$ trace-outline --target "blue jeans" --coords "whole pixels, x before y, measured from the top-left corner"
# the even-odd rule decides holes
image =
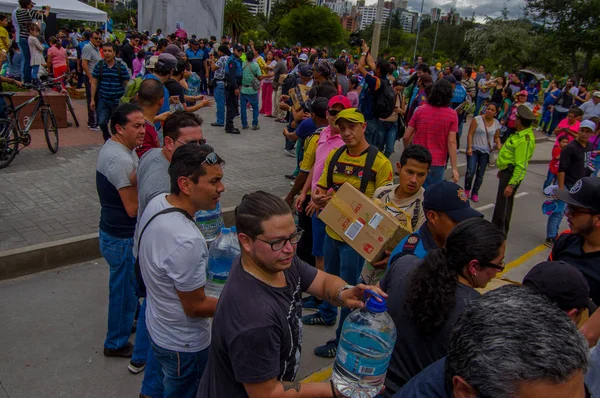
[[[548,108],[548,107],[545,103],[542,109],[542,113],[540,121],[540,128],[547,134],[549,134],[548,128],[552,119],[552,113]]]
[[[101,253],[110,267],[109,288],[108,329],[104,347],[108,349],[119,349],[126,345],[130,336],[138,300],[135,291],[136,279],[134,269],[135,260],[132,252],[133,238],[122,239],[112,236],[101,230],[99,230],[99,241]]]
[[[98,124],[102,132],[104,140],[106,141],[111,138],[111,135],[108,128],[108,123],[113,113],[118,106],[118,103],[108,101],[100,99],[96,104],[96,113]]]
[[[389,122],[379,121],[380,130],[380,134],[378,138],[377,146],[379,151],[383,152],[388,159],[394,151],[394,145],[395,145],[398,127],[398,122]]]
[[[149,337],[146,325],[146,299],[144,298],[140,308],[137,325],[133,355],[131,361],[138,363],[146,363],[147,359],[148,352],[150,347]]]
[[[476,103],[475,112],[474,116],[478,116],[480,111],[481,107],[483,104],[485,98],[478,96],[476,98]]]
[[[209,348],[203,350],[198,352],[177,352],[165,349],[160,347],[151,341],[152,349],[156,358],[161,365],[164,376],[163,380],[164,390],[164,398],[195,398],[197,393],[198,387],[207,363]]]
[[[489,162],[489,153],[486,153],[474,150],[472,156],[467,155],[467,168],[465,176],[465,185],[464,189],[471,192],[472,181],[475,176],[475,182],[472,189],[472,194],[477,195],[482,185],[486,169]]]
[[[216,106],[216,123],[219,124],[224,125],[225,121],[225,86],[224,81],[217,81],[216,86],[214,90],[214,95]]]
[[[338,276],[352,286],[357,284],[365,261],[352,247],[345,243],[334,239],[327,235],[324,242],[325,272]],[[325,321],[332,322],[337,318],[338,308],[325,300],[319,307],[319,312]],[[344,321],[351,311],[350,309],[344,307],[341,310],[339,325],[336,331],[336,342],[339,342],[339,338]]]
[[[21,51],[22,57],[22,71],[21,69],[22,74],[23,82],[27,83],[31,83],[31,68],[30,64],[31,58],[28,41],[26,38],[20,37],[18,44]]]
[[[366,119],[367,127],[365,133],[365,138],[370,145],[378,146],[379,137],[383,135],[380,131],[380,124],[378,119]]]
[[[560,224],[564,215],[566,211],[566,206],[565,202],[557,201],[558,206],[555,212],[550,215],[548,220],[547,227],[547,238],[557,238]]]
[[[33,81],[37,81],[39,80],[38,77],[40,66],[41,65],[32,65],[31,68],[31,78]]]
[[[444,175],[446,167],[444,166],[430,166],[430,170],[428,174],[424,184],[423,183],[423,188],[427,188],[429,185],[441,182],[444,180]]]
[[[558,125],[563,119],[567,117],[568,113],[569,112],[560,112],[555,109],[554,109],[551,122],[550,128],[548,132],[548,134],[552,134]]]
[[[543,185],[543,189],[545,189],[549,186],[557,183],[557,175],[552,173],[550,170],[548,170],[547,177]]]
[[[130,361],[138,363],[145,363],[146,367],[144,371],[144,377],[142,383],[141,394],[152,397],[162,397],[163,393],[163,375],[161,366],[156,358],[150,345],[150,340],[146,325],[146,318],[145,314],[146,308],[146,300],[144,299],[139,312],[136,335],[133,355]]]
[[[252,126],[258,126],[259,107],[258,100],[258,93],[252,94],[243,94],[242,92],[240,103],[241,108],[240,110],[242,127],[248,127],[247,112],[247,104],[250,103],[252,110]]]

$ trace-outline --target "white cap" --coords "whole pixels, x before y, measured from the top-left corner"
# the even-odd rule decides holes
[[[596,91],[593,93],[593,97],[599,97],[600,99],[600,91]]]
[[[308,61],[308,57],[307,54],[301,53],[303,54],[300,54],[298,58],[299,58],[300,61]]]
[[[584,120],[586,121],[582,121],[579,127],[579,129],[586,128],[588,128],[592,130],[593,133],[596,129],[596,124],[590,120]]]

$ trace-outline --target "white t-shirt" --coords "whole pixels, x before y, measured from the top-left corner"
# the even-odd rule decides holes
[[[208,259],[208,249],[204,238],[196,225],[182,214],[175,212],[158,216],[151,222],[143,233],[139,253],[140,265],[147,292],[146,325],[151,338],[159,346],[165,349],[180,352],[198,352],[208,347],[211,339],[209,318],[190,317],[185,314],[176,290],[183,292],[189,292],[204,286],[206,282],[206,270]],[[166,199],[167,194],[161,194],[152,199],[146,207],[139,224],[140,229],[146,225],[152,216],[165,209],[172,207]]]
[[[476,121],[477,125],[474,136],[473,135],[472,149],[475,150],[486,153],[490,152],[489,144],[490,146],[490,143],[493,149],[495,147],[494,136],[496,132],[501,126],[497,119],[493,119],[494,121],[492,126],[487,128],[487,138],[486,135],[486,126],[482,116],[477,116],[473,119]]]

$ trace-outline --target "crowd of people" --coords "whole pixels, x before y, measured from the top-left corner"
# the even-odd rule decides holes
[[[429,67],[421,56],[414,65],[398,64],[394,57],[374,59],[366,42],[352,58],[345,50],[333,57],[324,49],[235,43],[230,37],[199,39],[181,29],[171,35],[130,32],[123,44],[102,31],[62,29],[45,49],[37,20],[50,8],[34,12],[32,0],[20,0],[15,23],[17,39],[7,45],[20,48],[9,55],[9,76],[27,82],[38,78],[43,64],[57,77],[71,70],[73,85],[86,87],[89,129],[102,131],[105,141],[97,159],[96,182],[101,208],[99,239],[101,252],[110,268],[108,322],[104,356],[129,358],[128,371],[143,375],[139,397],[341,397],[333,383],[299,383],[295,380],[299,365],[303,327],[337,326],[336,337],[313,349],[316,356],[335,358],[343,323],[352,309],[362,308],[367,289],[384,296],[398,332],[382,396],[413,397],[429,396],[468,397],[584,397],[600,393],[600,355],[593,349],[600,335],[600,275],[596,268],[600,251],[600,180],[594,175],[599,143],[600,94],[568,80],[563,90],[555,80],[541,92],[536,81],[526,87],[517,73],[493,78],[484,66],[459,68],[451,63]],[[260,128],[259,118],[270,117],[282,124],[285,154],[296,158],[296,169],[286,176],[293,184],[284,199],[263,191],[245,194],[234,214],[240,250],[219,299],[205,295],[208,246],[193,217],[200,210],[214,210],[223,192],[224,161],[204,138],[203,121],[194,111],[213,104],[217,105],[214,126],[231,135]],[[540,129],[558,136],[545,187],[551,197],[547,241],[553,249],[549,261],[532,268],[521,286],[504,287],[481,296],[479,291],[502,271],[514,199],[535,150],[535,104],[544,92]],[[413,231],[391,251],[370,264],[319,218],[319,214],[345,182],[355,187]],[[491,223],[474,209],[489,163],[498,166],[498,191]],[[458,155],[464,125],[469,130],[463,144],[468,162],[463,188],[459,184]],[[400,140],[403,151],[394,168],[389,160]],[[566,213],[571,230],[559,235],[559,224]],[[241,130],[233,125],[239,114]],[[14,55],[20,52],[21,69]],[[135,331],[135,344],[128,342]]]

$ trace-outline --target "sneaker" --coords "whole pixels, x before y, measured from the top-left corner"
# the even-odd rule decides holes
[[[471,198],[471,191],[469,190],[465,190],[466,195],[468,199]]]
[[[477,194],[473,194],[471,195],[471,199],[474,203],[478,203],[479,201],[478,195]]]
[[[252,126],[252,130],[258,130],[261,128],[257,125],[253,125],[255,126]]]
[[[104,349],[103,353],[105,357],[114,357],[127,358],[131,358],[133,353],[134,347],[134,345],[129,342],[126,345],[118,349],[110,349],[104,348]]]
[[[546,238],[544,242],[544,245],[547,247],[552,248],[555,242],[556,242],[556,238]]]
[[[236,128],[232,128],[234,129],[228,130],[226,128],[225,133],[232,134],[240,134],[240,130]]]
[[[295,158],[296,156],[295,150],[291,149],[290,150],[286,149],[284,149],[284,154],[286,154],[288,156]]]
[[[287,119],[283,118],[279,119],[277,119],[277,122],[283,123],[287,123]]]
[[[335,358],[337,351],[337,345],[335,339],[331,339],[333,340],[326,341],[328,342],[324,345],[316,347],[314,350],[315,355],[316,355],[323,358]]]
[[[249,126],[242,126],[242,129],[245,130],[249,129]]]
[[[146,364],[145,362],[139,362],[130,361],[127,367],[130,373],[134,374],[138,374],[145,370]]]
[[[302,307],[305,309],[317,309],[321,305],[323,301],[319,299],[314,296],[308,296],[310,297],[303,298],[302,301]]]
[[[100,128],[97,126],[88,126],[88,128],[92,131],[100,131]]]
[[[331,326],[335,325],[335,320],[328,322],[325,321],[322,316],[319,312],[316,313],[311,315],[307,315],[302,317],[302,323],[305,325],[318,325]]]
[[[297,177],[292,174],[288,174],[290,175],[285,175],[285,178],[292,180],[296,180],[294,179]]]
[[[224,124],[220,124],[215,122],[216,123],[213,123],[209,124],[214,127],[222,127],[226,126]]]

